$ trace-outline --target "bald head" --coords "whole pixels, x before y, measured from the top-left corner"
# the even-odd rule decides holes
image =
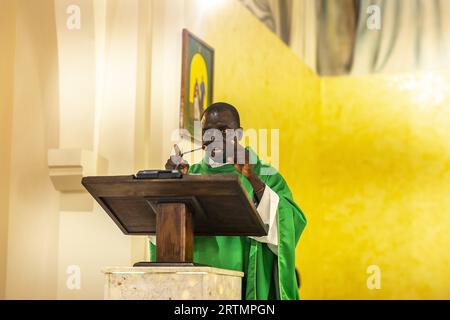
[[[222,102],[218,102],[211,105],[204,111],[201,117],[202,125],[206,122],[212,122],[208,120],[214,120],[215,125],[214,127],[218,128],[216,121],[219,120],[220,124],[219,126],[226,127],[234,129],[240,128],[240,117],[238,112],[236,108],[230,104]]]

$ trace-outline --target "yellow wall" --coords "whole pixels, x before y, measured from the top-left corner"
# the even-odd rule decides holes
[[[320,78],[314,74],[278,39],[240,8],[228,4],[220,8],[220,16],[213,14],[190,26],[216,49],[215,101],[228,101],[239,108],[243,126],[247,128],[280,128],[280,171],[288,182],[298,203],[307,215],[308,225],[297,247],[297,263],[302,279],[301,297],[305,299],[321,298],[330,299],[417,299],[450,298],[450,254],[450,238],[448,234],[450,227],[450,201],[446,195],[450,190],[450,146],[449,142],[450,94],[446,88],[450,81],[447,74],[430,74],[327,78]],[[381,272],[381,288],[370,290],[367,286],[367,267],[377,265]]]
[[[320,112],[320,149],[318,154],[320,177],[317,181],[320,192],[320,198],[311,214],[315,215],[315,221],[308,226],[309,238],[302,244],[305,248],[301,257],[304,282],[303,298],[410,299],[450,299],[450,239],[449,235],[450,225],[450,146],[449,142],[450,95],[447,89],[450,77],[443,73],[427,74],[355,77],[327,78],[322,79],[322,96]],[[366,270],[369,265],[379,265],[381,272],[381,290],[369,290],[366,285],[367,275]]]
[[[226,101],[238,107],[244,129],[279,129],[280,143],[279,147],[280,157],[280,171],[288,181],[298,201],[302,202],[302,208],[306,211],[312,210],[315,202],[315,188],[316,171],[315,167],[316,143],[318,129],[317,120],[320,102],[320,78],[313,72],[280,40],[238,3],[221,7],[220,16],[213,16],[211,21],[207,20],[202,27],[206,30],[204,38],[215,48],[216,54],[214,88],[214,101]],[[270,140],[267,145],[270,157]]]

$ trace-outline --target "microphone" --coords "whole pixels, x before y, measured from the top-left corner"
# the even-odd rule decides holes
[[[214,137],[211,137],[213,138],[209,141],[203,143],[201,147],[197,148],[181,153],[180,157],[181,156],[182,157],[186,154],[197,151],[203,149],[204,149],[210,144],[214,141]]]

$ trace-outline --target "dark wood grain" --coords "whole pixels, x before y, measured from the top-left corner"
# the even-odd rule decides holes
[[[85,187],[123,232],[127,234],[151,235],[156,234],[156,262],[163,265],[169,263],[188,266],[193,264],[194,235],[262,236],[267,234],[267,227],[263,225],[254,205],[236,174],[218,174],[216,175],[186,175],[179,179],[136,179],[132,176],[86,177],[82,179],[82,183]],[[149,266],[148,262],[135,264],[137,266]]]
[[[237,236],[263,236],[267,234],[267,228],[263,223],[253,203],[241,183],[238,176],[233,174],[217,174],[213,175],[186,175],[179,179],[169,179],[141,180],[135,179],[132,175],[124,176],[88,177],[82,178],[82,183],[85,187],[118,226],[124,234],[143,235],[156,235],[156,211],[155,206],[161,203],[184,203],[193,215],[194,229],[195,235],[212,236],[220,235]]]
[[[183,203],[163,203],[158,205],[158,209],[156,217],[156,260],[159,262],[179,262],[183,263],[188,262],[193,262],[193,239],[194,239],[192,214],[187,205]]]

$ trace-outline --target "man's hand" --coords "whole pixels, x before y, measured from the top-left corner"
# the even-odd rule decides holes
[[[170,156],[165,165],[165,169],[168,170],[179,170],[182,174],[187,174],[189,169],[189,163],[185,160],[182,158],[182,154],[177,144],[174,145],[175,155]]]
[[[242,147],[239,143],[235,142],[236,144],[234,164],[235,169],[248,179],[251,184],[256,198],[259,202],[261,199],[265,189],[265,184],[258,176],[254,171],[254,164],[250,164],[250,154],[248,150]],[[240,159],[245,163],[239,163],[239,159],[238,155],[244,155],[244,159]]]
[[[244,148],[239,144],[237,144],[235,149],[234,158],[233,160],[229,159],[228,158],[229,161],[234,163],[234,167],[243,175],[248,178],[251,177],[257,174],[255,174],[253,169],[254,165],[250,163],[249,157],[250,157],[249,151]]]

